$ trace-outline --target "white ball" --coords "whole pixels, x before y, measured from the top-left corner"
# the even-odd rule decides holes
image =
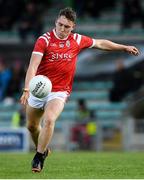
[[[29,86],[30,93],[34,96],[38,98],[42,98],[46,97],[49,93],[50,91],[51,93],[52,88],[52,84],[49,78],[43,75],[36,75],[38,76],[34,76],[30,81]]]

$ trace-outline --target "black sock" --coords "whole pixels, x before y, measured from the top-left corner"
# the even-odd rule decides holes
[[[42,158],[44,154],[42,153],[37,152],[35,156],[41,159]]]

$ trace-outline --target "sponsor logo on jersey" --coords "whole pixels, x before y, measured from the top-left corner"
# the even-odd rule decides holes
[[[49,59],[47,60],[52,61],[61,61],[59,60],[71,61],[72,59],[72,53],[60,53],[50,52],[49,55]]]
[[[59,46],[60,48],[64,48],[64,42],[59,42]]]

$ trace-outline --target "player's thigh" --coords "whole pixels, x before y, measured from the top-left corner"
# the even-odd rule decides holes
[[[26,112],[27,126],[32,126],[30,125],[35,126],[39,126],[40,121],[43,115],[43,110],[41,109],[34,108],[28,105],[26,107]]]
[[[64,106],[65,103],[61,100],[59,99],[54,99],[50,101],[49,101],[46,106],[45,108],[44,117],[43,115],[44,119],[45,120],[55,121],[59,116],[63,110]]]

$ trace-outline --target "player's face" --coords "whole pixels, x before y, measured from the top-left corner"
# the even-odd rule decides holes
[[[75,24],[71,21],[69,20],[64,16],[60,16],[56,21],[56,33],[59,38],[63,39],[67,37],[71,32],[74,28]]]

